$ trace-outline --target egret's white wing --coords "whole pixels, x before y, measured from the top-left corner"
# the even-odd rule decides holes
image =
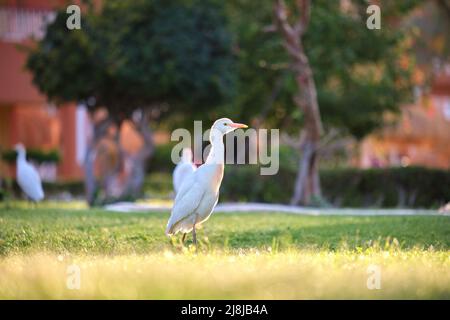
[[[175,193],[178,193],[184,181],[188,179],[191,174],[196,170],[196,168],[192,163],[188,162],[180,162],[176,167],[173,173],[173,181],[174,189]]]
[[[25,162],[19,164],[18,170],[17,181],[19,185],[27,196],[35,201],[43,200],[44,194],[40,177],[36,169],[31,165]]]
[[[175,199],[174,204],[171,215],[167,225],[166,234],[172,234],[172,228],[179,222],[190,215],[193,214],[200,204],[202,198],[203,198],[205,191],[204,185],[199,182],[196,178],[195,174],[192,174],[182,185]]]

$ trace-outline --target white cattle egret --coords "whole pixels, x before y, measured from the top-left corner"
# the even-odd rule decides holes
[[[30,164],[26,160],[26,152],[25,148],[22,144],[18,144],[14,147],[17,153],[16,171],[17,177],[17,183],[28,198],[35,202],[41,201],[44,197],[44,194],[40,177],[36,169]]]
[[[192,151],[188,148],[184,148],[182,151],[182,157],[180,162],[176,166],[173,173],[173,183],[175,194],[177,194],[180,189],[182,183],[196,170],[196,166],[192,162]]]
[[[197,246],[196,233],[196,226],[198,226],[208,219],[217,203],[219,194],[219,190],[223,176],[224,170],[224,149],[223,136],[228,133],[238,128],[248,128],[243,124],[235,123],[228,118],[223,118],[216,121],[212,126],[210,136],[211,149],[205,163],[194,172],[183,182],[179,191],[176,196],[170,217],[166,229],[166,235],[170,236],[180,232],[184,233],[183,242],[187,232],[193,231],[193,243]]]

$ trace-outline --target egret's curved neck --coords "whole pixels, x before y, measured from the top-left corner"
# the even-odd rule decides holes
[[[206,164],[224,164],[224,152],[223,133],[217,130],[211,130],[210,138],[211,148],[208,156],[206,160]]]

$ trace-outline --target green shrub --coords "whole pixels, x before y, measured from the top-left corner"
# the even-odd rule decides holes
[[[370,169],[365,170],[354,168],[321,170],[320,174],[323,194],[326,200],[335,206],[344,207],[400,207],[437,208],[450,200],[450,171],[417,167],[402,168]],[[292,195],[297,171],[282,167],[276,176],[259,176],[259,166],[228,166],[225,172],[225,176],[221,190],[221,201],[254,201],[282,203],[288,203]]]
[[[255,165],[228,165],[225,171],[225,176],[222,184],[220,197],[222,201],[249,201],[281,203],[288,203],[292,193],[295,176],[295,171],[293,178],[289,177],[291,171],[284,170],[280,170],[277,175],[271,176],[262,176],[259,171],[259,167]]]
[[[335,206],[342,207],[403,207],[436,208],[450,200],[450,171],[417,167],[370,169],[366,170],[355,168],[322,169],[320,173],[323,195],[326,201]],[[289,203],[294,187],[298,162],[298,155],[297,151],[285,146],[280,146],[280,169],[277,175],[271,176],[260,176],[258,165],[227,165],[221,189],[221,201],[254,201],[271,203]],[[147,194],[169,194],[172,188],[171,176],[174,166],[170,157],[173,144],[157,145],[154,157],[149,162],[148,171],[152,178],[146,180],[146,186]]]
[[[75,196],[83,196],[85,191],[84,190],[84,182],[79,180],[72,180],[74,181],[52,182],[45,182],[43,183],[43,187],[46,193],[50,194],[54,194],[62,192],[67,192]]]
[[[165,172],[156,172],[148,175],[145,179],[143,187],[143,192],[146,197],[155,198],[153,197],[164,198],[170,198],[172,194],[173,188],[172,181],[172,177],[171,173]]]
[[[158,172],[162,172],[171,173],[175,166],[171,159],[171,155],[172,149],[175,144],[173,143],[169,143],[167,144],[155,145],[155,151],[153,155],[149,160],[147,164],[147,172],[151,173]]]
[[[316,205],[325,205],[329,203],[334,206],[341,207],[401,207],[424,208],[436,208],[450,201],[450,171],[417,167],[370,169],[364,170],[356,168],[324,169],[320,172],[323,196],[327,202],[318,201]],[[227,165],[221,189],[220,201],[249,201],[273,203],[289,203],[294,187],[298,157],[297,153],[288,148],[280,147],[280,169],[277,175],[271,176],[261,176],[259,165]],[[175,165],[171,162],[171,155],[173,144],[156,145],[155,153],[148,165],[148,175],[144,183],[144,194],[148,197],[168,198],[172,196],[172,173]],[[44,183],[44,188],[47,195],[51,196],[65,191],[75,196],[84,196],[84,185],[82,181],[67,182]],[[20,194],[18,186],[14,184],[14,194]]]
[[[60,160],[60,155],[58,150],[54,150],[46,151],[35,149],[28,149],[27,152],[27,159],[33,161],[37,163],[51,162],[58,163]],[[7,150],[2,153],[2,159],[6,162],[10,164],[15,163],[17,156],[17,152],[14,150]]]
[[[67,192],[73,196],[80,197],[84,196],[85,191],[84,190],[84,182],[79,180],[72,181],[52,182],[43,182],[43,187],[45,194],[46,198],[55,196],[63,192]],[[10,190],[11,194],[15,196],[20,196],[22,192],[16,181],[12,179],[10,187],[7,189]]]
[[[419,167],[408,167],[406,168],[368,169],[367,170],[353,169],[325,170],[321,172],[321,177],[322,187],[325,197],[333,203],[340,206],[356,207],[365,206],[388,207],[405,207],[436,208],[450,200],[450,170],[431,169]]]

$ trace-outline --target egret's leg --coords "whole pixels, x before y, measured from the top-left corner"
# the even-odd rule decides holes
[[[186,233],[184,233],[182,237],[182,243],[184,244],[186,236]]]
[[[195,224],[194,223],[193,230],[193,242],[196,247],[197,247],[197,243],[196,232]]]

